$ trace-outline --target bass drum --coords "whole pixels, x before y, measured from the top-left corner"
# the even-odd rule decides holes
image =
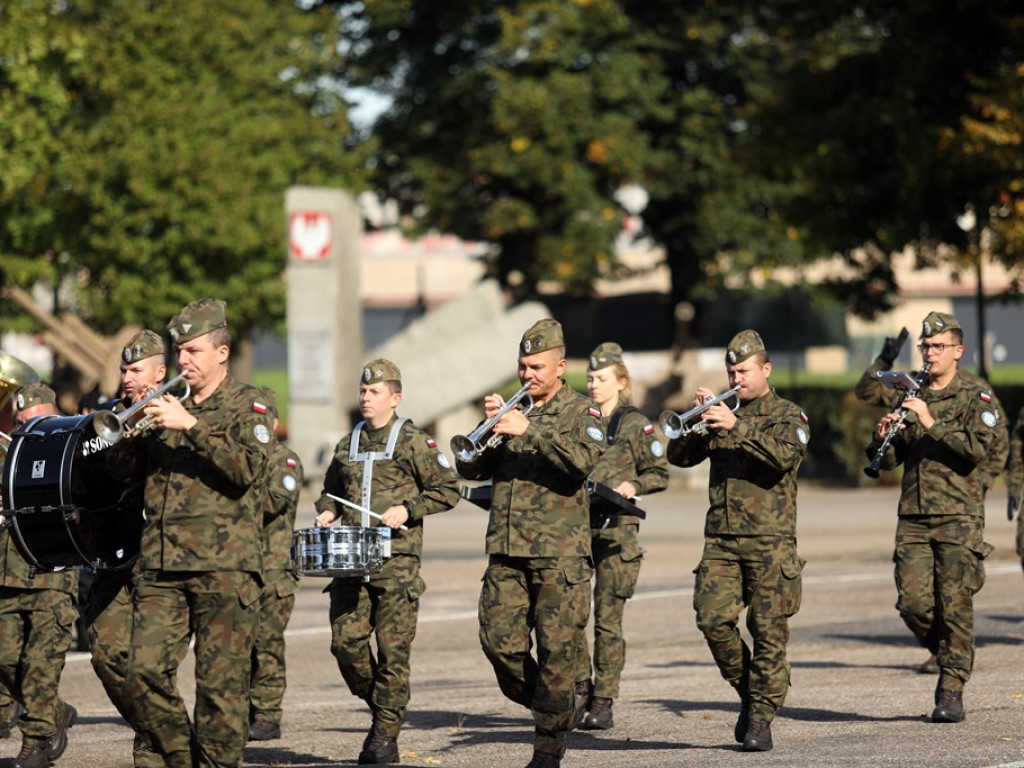
[[[3,512],[17,548],[30,564],[41,570],[70,566],[83,566],[111,570],[129,567],[138,556],[143,522],[141,489],[133,494],[111,475],[106,466],[109,443],[96,435],[92,425],[93,414],[79,416],[42,416],[34,419],[12,434],[2,479]]]

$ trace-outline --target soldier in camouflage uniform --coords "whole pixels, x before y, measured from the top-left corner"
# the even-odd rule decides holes
[[[963,353],[962,331],[954,316],[934,311],[924,319],[919,349],[926,363],[932,363],[928,388],[903,401],[907,419],[890,443],[880,466],[885,470],[904,464],[894,558],[899,614],[921,644],[937,657],[940,672],[931,719],[935,722],[959,722],[965,719],[961,693],[972,672],[974,656],[973,598],[985,580],[983,561],[993,548],[983,541],[985,478],[983,463],[996,444],[999,421],[993,409],[991,392],[962,378],[957,365]],[[875,456],[900,414],[898,409],[881,418],[866,454]]]
[[[768,380],[773,366],[758,332],[744,329],[727,346],[726,363],[730,386],[740,385],[739,406],[734,413],[724,400],[707,408],[702,414],[705,430],[692,430],[669,442],[668,461],[675,466],[692,467],[707,459],[711,462],[704,551],[697,570],[693,600],[697,621],[723,677],[738,692],[742,706],[733,734],[745,751],[765,751],[773,748],[771,724],[785,699],[790,682],[790,667],[787,660],[788,618],[796,614],[801,604],[803,562],[796,549],[797,472],[809,439],[808,419],[797,405],[776,395]],[[746,624],[753,642],[752,650],[741,638],[737,618],[746,605]],[[699,388],[697,403],[713,396],[711,390]]]
[[[167,768],[240,766],[247,733],[250,656],[257,628],[262,565],[260,500],[271,435],[261,391],[237,381],[228,372],[231,338],[227,327],[224,301],[202,298],[184,307],[167,325],[177,351],[177,364],[191,387],[191,395],[182,402],[170,395],[150,401],[143,413],[154,420],[154,428],[134,439],[122,440],[111,449],[111,465],[127,484],[144,480],[145,520],[136,568],[132,639],[124,689],[130,719],[145,746],[162,757]],[[177,668],[194,637],[196,698],[192,723],[177,686]]]
[[[299,456],[275,438],[271,444],[263,511],[264,566],[259,628],[252,654],[252,667],[249,714],[249,739],[259,741],[279,739],[283,698],[286,687],[285,644],[284,634],[294,606],[299,581],[290,561],[290,549],[303,473]],[[276,397],[272,390],[264,390],[268,419],[275,434],[278,424]]]
[[[887,337],[877,358],[864,372],[855,387],[855,396],[867,405],[893,408],[898,402],[902,393],[883,386],[875,373],[892,369],[908,333],[904,327],[897,338]],[[992,411],[1000,425],[995,429],[996,437],[991,451],[984,457],[979,468],[982,473],[983,485],[986,494],[1006,465],[1009,447],[1002,406],[990,385],[982,378],[968,371],[960,370],[959,376],[989,392],[992,399]],[[939,674],[939,668],[936,657],[932,655],[918,667],[918,671],[925,674]]]
[[[61,675],[72,640],[72,628],[77,614],[73,603],[77,593],[77,571],[67,569],[48,572],[35,572],[17,549],[8,527],[0,525],[0,639],[0,683],[20,705],[21,712],[18,721],[22,734],[22,746],[14,764],[16,768],[46,768],[64,753],[67,743],[67,731],[78,719],[75,708],[61,699],[58,692]],[[14,428],[20,428],[37,416],[58,415],[55,392],[44,384],[29,384],[20,389],[15,400]]]
[[[92,665],[108,697],[119,713],[131,724],[130,714],[125,702],[123,689],[128,662],[132,624],[132,600],[133,590],[132,569],[125,568],[118,570],[97,570],[84,612],[85,625],[89,640]],[[120,414],[160,386],[166,375],[164,340],[152,330],[142,330],[123,347],[120,366],[122,387],[125,393],[124,399],[113,405],[111,410]],[[134,768],[163,768],[163,760],[136,735],[133,751]],[[127,492],[142,494],[140,486]]]
[[[365,365],[359,387],[359,404],[363,420],[338,444],[324,479],[323,493],[316,503],[318,528],[334,523],[372,527],[370,516],[341,504],[329,496],[339,497],[380,515],[380,523],[391,530],[391,557],[385,560],[382,570],[365,579],[360,575],[332,579],[330,586],[331,649],[350,692],[368,703],[373,721],[358,758],[359,764],[399,763],[398,736],[403,725],[410,696],[410,652],[416,629],[419,600],[426,586],[419,574],[425,516],[452,509],[459,499],[458,479],[447,456],[439,451],[432,437],[395,412],[402,399],[401,373],[393,363],[379,358]],[[371,635],[376,637],[376,655],[371,646]]]
[[[591,495],[591,541],[595,571],[593,590],[594,614],[594,643],[593,666],[595,671],[593,697],[582,723],[584,729],[608,729],[613,727],[613,702],[618,696],[626,649],[622,626],[625,603],[634,594],[644,552],[637,541],[640,518],[622,512],[618,506]],[[588,393],[601,410],[608,447],[595,468],[592,479],[607,486],[628,500],[666,489],[668,482],[668,469],[662,445],[655,436],[653,426],[639,410],[629,404],[631,381],[618,344],[609,342],[598,346],[590,355],[587,378]],[[590,678],[589,670],[581,677]]]
[[[1017,515],[1016,538],[1016,551],[1024,567],[1024,515],[1019,514],[1024,486],[1024,408],[1022,408],[1017,420],[1010,433],[1010,439],[1009,456],[1006,468],[1006,481],[1008,494],[1007,517],[1011,522]]]
[[[517,408],[509,409],[491,428],[504,441],[470,461],[457,461],[461,476],[474,480],[493,480],[493,495],[486,537],[486,551],[489,556],[479,603],[480,641],[505,697],[531,709],[535,723],[534,755],[527,768],[558,768],[565,750],[565,738],[584,711],[592,692],[589,679],[579,679],[579,660],[585,653],[585,628],[590,615],[592,569],[587,482],[606,444],[600,410],[587,398],[571,389],[562,377],[566,367],[562,328],[554,319],[539,320],[521,338],[518,367],[520,382],[528,384],[534,407],[527,415]],[[495,418],[505,401],[494,393],[484,399],[487,420]],[[537,657],[531,656],[531,632],[536,637]]]

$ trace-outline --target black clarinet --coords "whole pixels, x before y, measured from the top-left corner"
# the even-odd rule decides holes
[[[880,465],[889,446],[898,433],[909,412],[902,406],[908,397],[916,397],[920,389],[926,385],[929,379],[929,374],[932,363],[925,362],[915,379],[915,386],[904,393],[889,413],[899,411],[899,417],[891,424],[887,433],[871,462],[863,471],[871,478],[878,478],[880,474]]]

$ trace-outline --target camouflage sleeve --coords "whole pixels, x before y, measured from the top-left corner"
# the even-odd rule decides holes
[[[589,402],[581,397],[577,401],[566,407],[565,415],[559,419],[556,430],[543,430],[532,421],[522,436],[523,444],[536,452],[558,472],[583,483],[592,472],[605,447],[604,429],[601,421],[599,409],[590,406]]]
[[[945,423],[937,421],[924,433],[931,439],[944,446],[955,455],[976,466],[980,465],[992,447],[997,437],[996,428],[998,423],[993,414],[990,399],[983,399],[984,391],[978,389],[968,392],[969,401],[961,423]]]
[[[259,479],[266,465],[267,453],[266,445],[257,436],[267,429],[264,418],[255,412],[239,410],[239,417],[222,426],[212,426],[201,419],[185,434],[192,443],[196,454],[211,465],[229,482],[239,488],[247,488]]]
[[[807,418],[803,412],[794,405],[787,405],[765,419],[739,417],[734,427],[725,438],[726,444],[746,452],[765,465],[779,471],[786,471],[797,467],[802,459],[810,436]]]
[[[458,477],[447,455],[440,451],[436,443],[428,434],[407,424],[405,428],[414,430],[412,445],[412,462],[419,494],[415,498],[405,499],[411,520],[420,520],[426,516],[451,509],[458,503],[460,496]]]
[[[1022,408],[1017,420],[1010,433],[1009,440],[1009,454],[1006,466],[1006,483],[1009,494],[1020,497],[1024,488],[1024,456],[1022,452],[1024,448],[1024,408]]]
[[[892,407],[898,397],[894,390],[888,390],[882,385],[874,374],[879,371],[891,370],[891,366],[880,358],[876,358],[874,362],[866,369],[855,386],[854,390],[855,396],[866,405]]]
[[[669,441],[667,449],[667,460],[672,465],[686,468],[696,466],[705,460],[709,454],[709,437],[705,434],[691,432]]]
[[[271,455],[268,487],[269,505],[264,516],[274,517],[284,513],[297,501],[298,491],[302,484],[303,476],[303,470],[298,456],[279,443]]]
[[[995,435],[991,448],[981,463],[981,468],[985,478],[985,489],[990,488],[996,477],[1004,471],[1007,463],[1009,452],[1009,437],[1007,427],[1007,413],[991,388],[988,386],[988,391],[991,396],[993,409],[997,419],[997,423],[994,429]]]
[[[653,426],[641,412],[637,411],[626,415],[622,430],[627,433],[621,437],[628,437],[634,461],[636,476],[631,480],[639,496],[664,490],[668,486],[669,475],[663,447],[657,438]]]
[[[316,514],[328,510],[332,512],[337,520],[341,518],[341,511],[337,502],[326,495],[331,494],[343,497],[344,481],[343,477],[344,465],[337,457],[347,455],[349,438],[345,437],[335,447],[334,455],[325,473],[321,495],[315,503]]]

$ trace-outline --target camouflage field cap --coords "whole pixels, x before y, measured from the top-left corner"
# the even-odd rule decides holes
[[[366,364],[363,370],[360,381],[364,384],[370,384],[389,381],[401,381],[401,373],[398,367],[390,361],[385,359],[376,359]]]
[[[618,364],[623,362],[621,345],[613,342],[606,342],[599,345],[590,355],[588,370],[593,371],[598,370]]]
[[[175,343],[186,342],[204,335],[216,329],[227,326],[226,317],[226,303],[222,300],[210,298],[203,298],[187,304],[168,324],[167,328]]]
[[[16,399],[16,407],[18,411],[44,404],[49,404],[56,405],[56,396],[54,391],[47,385],[40,383],[34,383],[23,386],[19,389]]]
[[[922,330],[920,338],[927,338],[954,329],[960,329],[961,326],[953,315],[946,313],[933,311],[926,316],[922,324]]]
[[[747,329],[736,334],[728,345],[726,353],[726,363],[730,365],[742,362],[757,353],[765,351],[765,346],[759,334],[753,330]]]
[[[144,329],[132,338],[124,347],[122,351],[122,361],[127,364],[132,364],[144,359],[158,355],[163,356],[165,351],[163,339],[152,330]]]
[[[564,338],[561,324],[553,319],[547,318],[538,321],[525,332],[520,342],[520,354],[525,355],[532,355],[564,346]]]

